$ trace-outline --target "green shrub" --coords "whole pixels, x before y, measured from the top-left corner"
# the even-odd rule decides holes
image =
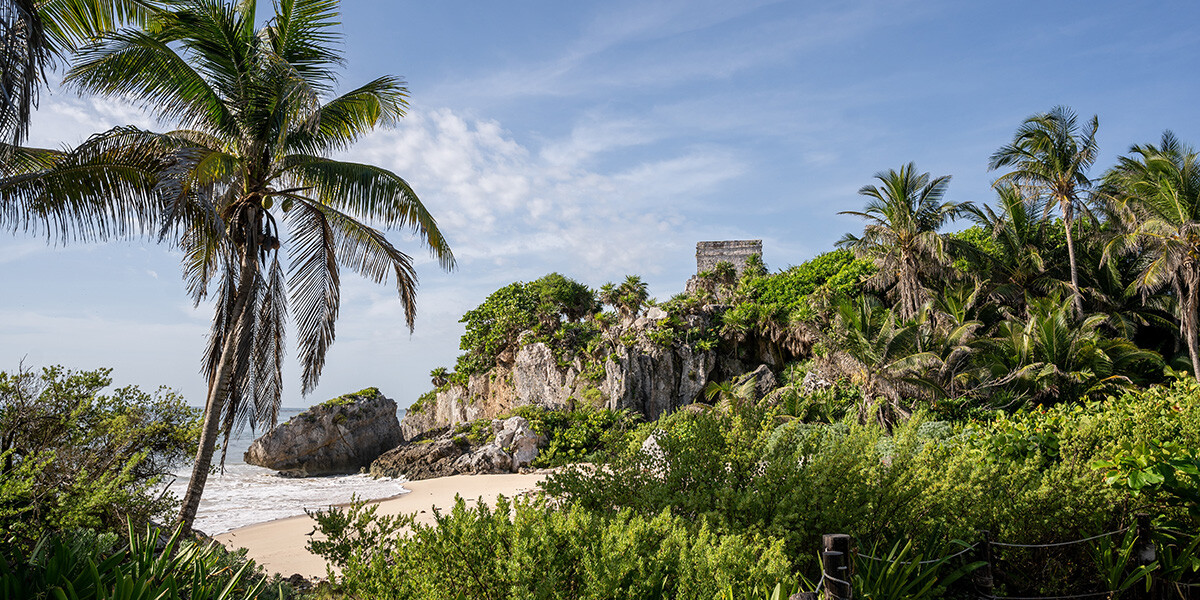
[[[664,511],[646,518],[627,510],[605,516],[575,507],[555,508],[541,502],[498,500],[494,509],[482,504],[470,509],[460,497],[448,514],[436,514],[433,526],[416,522],[413,515],[390,518],[364,514],[371,510],[360,505],[314,513],[319,529],[330,535],[330,544],[309,543],[311,549],[344,566],[336,580],[346,596],[378,599],[401,598],[456,599],[532,598],[601,599],[715,598],[721,590],[755,591],[779,584],[789,585],[796,580],[779,541],[754,534],[719,535],[704,523],[696,523]],[[410,535],[396,535],[400,527],[411,527]]]
[[[288,589],[279,582],[269,582],[253,562],[246,559],[243,552],[231,553],[215,542],[204,544],[181,540],[178,530],[158,549],[164,535],[157,529],[148,529],[142,534],[129,533],[128,545],[116,550],[116,535],[99,535],[89,531],[74,531],[66,535],[54,534],[41,539],[27,556],[15,547],[5,547],[0,553],[0,597],[27,600],[59,599],[86,600],[116,598],[127,600],[247,600],[263,598],[285,598]]]
[[[168,518],[175,499],[158,493],[159,482],[171,469],[193,457],[199,428],[199,411],[186,406],[181,396],[162,388],[152,395],[133,387],[120,388],[107,395],[99,393],[111,384],[110,370],[75,372],[52,366],[37,373],[25,369],[12,374],[0,372],[0,541],[25,546],[47,533],[85,528],[124,531],[126,522],[144,523],[153,518]]]

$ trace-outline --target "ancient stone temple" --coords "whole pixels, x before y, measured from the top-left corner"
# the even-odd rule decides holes
[[[756,240],[706,241],[698,242],[696,248],[697,273],[713,270],[718,263],[723,261],[731,263],[740,275],[744,269],[749,255],[762,255],[762,239]]]

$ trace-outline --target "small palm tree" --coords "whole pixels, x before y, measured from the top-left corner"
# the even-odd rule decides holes
[[[972,219],[986,230],[995,244],[996,253],[986,255],[991,268],[994,298],[1007,306],[1018,306],[1028,294],[1046,294],[1055,287],[1056,280],[1049,276],[1044,254],[1049,242],[1046,234],[1049,221],[1045,215],[1044,204],[1038,197],[1028,197],[1020,186],[1009,182],[996,185],[999,213],[986,205],[979,207],[972,206],[967,209]]]
[[[623,321],[627,324],[637,317],[646,301],[649,299],[648,286],[639,276],[630,275],[619,285],[608,283],[601,287],[599,298],[602,303],[607,304],[616,308]]]
[[[869,185],[859,189],[859,194],[870,198],[865,211],[845,211],[838,213],[858,216],[868,221],[861,237],[846,234],[836,245],[854,251],[856,257],[871,260],[879,270],[866,282],[877,290],[889,290],[902,318],[913,318],[928,300],[929,294],[921,279],[942,273],[949,262],[946,240],[937,232],[941,227],[965,210],[965,205],[942,201],[950,180],[950,175],[931,179],[929,173],[917,173],[915,164],[909,163],[900,169],[875,174],[881,186]]]
[[[440,388],[448,383],[450,374],[446,367],[438,367],[430,371],[431,381],[432,385],[436,388]]]
[[[991,373],[981,389],[1006,389],[1033,402],[1044,403],[1097,397],[1133,383],[1133,378],[1144,368],[1161,367],[1161,358],[1156,353],[1142,350],[1127,339],[1105,337],[1101,329],[1107,319],[1105,315],[1095,314],[1081,319],[1076,317],[1070,300],[1054,295],[1028,299],[1029,314],[1026,319],[1012,318],[999,324],[987,347],[983,361]]]
[[[1092,185],[1086,173],[1094,163],[1099,149],[1095,138],[1099,120],[1095,115],[1081,128],[1073,111],[1065,106],[1056,106],[1048,112],[1034,115],[1026,119],[1015,135],[1012,142],[1002,147],[992,154],[989,163],[989,170],[1011,167],[1011,171],[1001,176],[996,183],[1010,182],[1035,188],[1049,201],[1044,205],[1047,212],[1055,206],[1059,208],[1066,236],[1073,300],[1076,311],[1081,314],[1083,309],[1079,286],[1073,232],[1075,211],[1081,207],[1081,197]]]
[[[842,300],[838,302],[833,336],[829,344],[831,352],[824,360],[828,371],[845,377],[861,390],[862,401],[859,407],[859,419],[865,421],[873,418],[887,427],[911,414],[909,400],[930,395],[945,395],[926,374],[937,367],[940,361],[935,353],[919,350],[920,326],[916,321],[899,319],[893,310],[885,309],[872,296],[862,296],[855,300]]]
[[[1200,380],[1200,238],[1200,159],[1195,150],[1184,145],[1169,131],[1163,134],[1160,144],[1135,145],[1106,176],[1106,188],[1111,189],[1111,196],[1124,231],[1107,244],[1105,255],[1109,257],[1128,252],[1140,253],[1149,258],[1135,282],[1136,287],[1145,294],[1167,287],[1172,288],[1177,298],[1177,311],[1180,331],[1186,341],[1194,375]]]
[[[255,28],[255,1],[178,0],[146,30],[121,30],[82,50],[64,82],[81,90],[109,96],[134,98],[163,122],[179,122],[182,128],[162,134],[125,128],[94,139],[89,146],[118,152],[91,158],[130,161],[110,166],[106,174],[123,183],[152,172],[154,189],[118,206],[181,246],[186,287],[197,305],[215,289],[216,311],[203,363],[209,389],[199,450],[180,516],[184,528],[191,526],[209,470],[217,437],[242,424],[274,424],[280,400],[284,334],[290,309],[296,328],[304,394],[315,388],[334,337],[342,267],[380,284],[393,279],[410,328],[414,322],[416,276],[410,257],[393,246],[379,228],[414,230],[443,268],[453,268],[454,257],[433,219],[404,180],[383,168],[325,158],[378,126],[393,123],[405,113],[407,92],[398,78],[384,76],[331,99],[341,55],[334,50],[337,0],[278,0],[273,18],[263,27]],[[70,187],[70,173],[48,162],[33,178],[61,184],[52,206],[64,206],[80,197],[84,211],[97,204],[85,181]]]

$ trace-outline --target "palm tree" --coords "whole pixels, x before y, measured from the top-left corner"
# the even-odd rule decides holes
[[[179,122],[181,129],[161,134],[127,129],[119,133],[134,146],[156,149],[170,167],[159,171],[155,190],[164,203],[158,227],[182,248],[184,279],[195,304],[208,297],[215,283],[216,310],[203,363],[209,386],[200,445],[179,521],[190,529],[210,467],[218,435],[243,424],[274,423],[279,405],[284,338],[289,309],[296,324],[304,394],[316,387],[334,331],[339,304],[340,269],[348,268],[380,284],[394,278],[410,331],[414,323],[416,275],[410,257],[393,246],[381,230],[400,228],[414,230],[444,269],[454,268],[454,258],[436,223],[407,183],[394,173],[375,166],[327,159],[326,153],[345,148],[378,125],[392,124],[405,114],[407,92],[401,80],[386,75],[330,100],[341,55],[334,50],[337,0],[278,0],[272,20],[256,30],[254,1],[180,0],[171,13],[161,15],[148,30],[121,30],[84,49],[64,81],[85,92],[135,98],[160,120]],[[287,246],[286,271],[278,253]]]
[[[1183,144],[1169,131],[1163,134],[1160,145],[1135,145],[1130,150],[1131,156],[1121,157],[1117,165],[1106,176],[1106,188],[1111,188],[1115,211],[1124,227],[1124,233],[1110,241],[1105,250],[1106,258],[1125,252],[1142,252],[1148,258],[1134,284],[1144,295],[1169,286],[1176,294],[1180,332],[1186,341],[1194,375],[1200,380],[1200,350],[1198,341],[1200,324],[1200,159],[1194,149]]]
[[[868,221],[861,238],[847,233],[836,245],[853,250],[856,257],[871,260],[879,270],[867,283],[879,290],[889,289],[903,319],[914,318],[929,296],[920,279],[939,274],[949,262],[946,240],[937,232],[947,221],[955,218],[965,209],[964,205],[942,201],[951,176],[942,176],[931,180],[929,173],[917,173],[915,164],[909,163],[900,169],[875,174],[882,186],[869,185],[861,188],[858,193],[869,198],[865,211],[844,211],[839,213],[859,216]]]
[[[989,343],[982,362],[990,372],[982,389],[1004,389],[1037,403],[1094,398],[1132,384],[1134,375],[1162,367],[1161,358],[1156,353],[1140,349],[1130,341],[1121,337],[1108,338],[1100,331],[1107,318],[1101,313],[1078,319],[1068,301],[1055,294],[1046,297],[1028,298],[1028,318],[1012,318],[1000,323]]]
[[[1001,176],[996,183],[1010,181],[1035,188],[1047,198],[1046,211],[1057,205],[1060,211],[1066,236],[1073,301],[1077,313],[1082,314],[1083,307],[1079,287],[1072,227],[1076,209],[1081,205],[1080,194],[1085,192],[1092,186],[1086,172],[1094,163],[1098,150],[1095,134],[1098,127],[1098,118],[1094,115],[1081,129],[1074,111],[1064,106],[1056,106],[1048,112],[1034,115],[1026,119],[1016,133],[1011,143],[1000,148],[990,157],[989,171],[1011,166],[1013,170]]]
[[[919,339],[922,333],[920,324],[912,320],[899,319],[892,310],[883,308],[872,296],[861,296],[854,300],[841,299],[837,304],[835,322],[829,342],[830,353],[822,359],[826,372],[847,378],[860,389],[862,400],[859,409],[859,417],[863,422],[874,417],[881,425],[888,426],[912,413],[904,400],[930,395],[945,395],[927,373],[940,368],[940,358],[933,353],[919,350]]]
[[[149,0],[0,0],[0,143],[13,147],[23,142],[27,134],[32,110],[36,105],[40,89],[45,80],[45,70],[53,67],[56,60],[64,59],[85,43],[126,24],[144,24],[149,15],[158,9],[162,2]]]
[[[989,233],[997,251],[987,256],[995,287],[993,292],[1005,305],[1018,306],[1031,291],[1042,295],[1053,288],[1056,281],[1047,275],[1045,250],[1049,244],[1046,234],[1047,222],[1042,201],[1035,197],[1028,198],[1019,186],[1008,182],[996,186],[999,213],[986,205],[979,207],[972,206],[967,209],[972,219]]]
[[[610,282],[601,287],[599,298],[602,303],[610,305],[617,309],[623,323],[629,324],[636,318],[644,304],[649,299],[648,284],[642,281],[639,276],[630,275],[618,286]]]

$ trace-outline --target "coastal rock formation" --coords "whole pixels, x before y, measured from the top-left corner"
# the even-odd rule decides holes
[[[313,407],[274,428],[253,442],[244,455],[244,462],[280,471],[284,476],[303,477],[357,472],[371,464],[380,454],[394,447],[402,441],[401,429],[396,415],[397,405],[373,387],[354,394],[348,394]]]
[[[481,419],[496,418],[519,406],[534,405],[549,409],[569,409],[582,405],[633,410],[651,419],[696,401],[715,372],[716,352],[698,350],[686,344],[661,345],[648,340],[646,334],[655,327],[654,322],[643,317],[640,322],[620,332],[635,340],[630,345],[613,341],[614,348],[603,362],[603,375],[597,380],[584,375],[581,363],[560,367],[548,346],[540,341],[519,347],[510,364],[502,364],[485,373],[472,375],[466,386],[454,385],[440,391],[424,406],[410,407],[401,424],[404,440],[411,440],[428,431]]]
[[[474,444],[466,434],[449,430],[434,438],[406,443],[381,455],[371,464],[370,473],[378,477],[403,477],[409,480],[418,480],[460,474],[484,474],[513,472],[530,466],[538,453],[538,446],[544,440],[531,429],[527,420],[520,416],[491,422],[491,438],[487,444]]]

